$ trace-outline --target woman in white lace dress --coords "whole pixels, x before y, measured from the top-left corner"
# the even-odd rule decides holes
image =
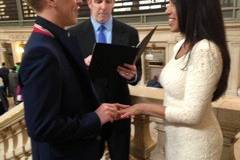
[[[223,141],[222,133],[218,122],[211,107],[211,102],[216,100],[223,94],[226,89],[230,63],[229,53],[226,45],[224,28],[219,0],[170,0],[166,10],[169,20],[170,30],[173,32],[180,32],[185,38],[177,43],[173,51],[174,56],[165,67],[161,73],[160,80],[165,92],[164,104],[149,104],[141,103],[120,111],[122,119],[131,115],[144,114],[165,118],[166,144],[166,160],[219,160],[221,156]]]

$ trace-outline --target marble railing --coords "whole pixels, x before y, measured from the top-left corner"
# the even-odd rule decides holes
[[[30,140],[27,134],[24,118],[23,105],[21,104],[14,107],[6,113],[0,117],[0,160],[26,160],[31,159],[31,149]],[[133,120],[133,138],[131,142],[131,159],[140,160],[164,160],[164,148],[165,134],[162,119],[145,116],[136,116]],[[224,149],[223,151],[222,160],[240,160],[240,152],[239,154],[240,144],[240,97],[224,97],[217,102],[213,104],[214,109],[217,117],[220,123],[224,136]],[[136,88],[133,90],[131,89],[132,98],[134,103],[141,102],[153,102],[162,103],[163,91],[158,89],[152,89]],[[109,159],[106,153],[106,157],[103,159]],[[152,132],[156,133],[154,138]],[[153,123],[155,127],[150,127]],[[143,95],[139,95],[140,92]]]
[[[0,159],[3,160],[26,160],[31,159],[31,146],[30,139],[27,134],[24,118],[23,106],[24,105],[20,104],[19,105],[14,107],[4,114],[4,115],[0,116]]]

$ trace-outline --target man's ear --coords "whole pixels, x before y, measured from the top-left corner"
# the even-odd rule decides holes
[[[45,0],[45,2],[49,5],[46,5],[52,8],[55,8],[57,4],[57,1],[59,0]]]
[[[91,6],[91,4],[93,0],[87,0],[88,7],[90,8]]]

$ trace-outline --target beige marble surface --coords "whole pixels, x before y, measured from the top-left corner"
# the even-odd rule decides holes
[[[164,93],[163,89],[150,87],[146,87],[141,85],[133,86],[129,85],[130,93],[130,95],[138,97],[149,98],[163,100],[164,94]]]
[[[213,107],[223,108],[226,109],[240,111],[240,97],[238,96],[225,96],[221,98],[218,101],[213,103]]]
[[[146,98],[150,98],[154,99],[163,100],[164,96],[164,90],[160,88],[147,87],[142,85],[132,86],[129,85],[130,93],[133,96]],[[238,96],[223,96],[217,101],[212,103],[213,107],[216,108],[220,108],[232,110],[240,111],[240,97]]]

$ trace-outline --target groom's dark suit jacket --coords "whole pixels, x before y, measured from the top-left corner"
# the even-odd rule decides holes
[[[34,160],[94,160],[98,159],[99,147],[99,135],[101,128],[100,120],[94,111],[99,106],[99,102],[92,87],[88,72],[85,65],[79,49],[77,48],[76,41],[67,31],[62,29],[50,22],[40,17],[37,17],[36,23],[52,33],[35,31],[31,35],[26,46],[23,60],[20,71],[20,79],[23,89],[23,93],[25,116],[28,132],[32,142],[32,152]]]

